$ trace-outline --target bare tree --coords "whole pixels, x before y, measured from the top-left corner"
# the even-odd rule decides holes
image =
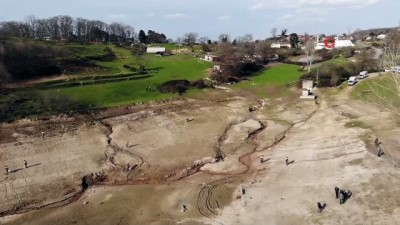
[[[285,37],[288,30],[287,28],[282,28],[281,31],[281,36],[284,37]]]
[[[208,42],[209,38],[205,36],[206,37],[200,37],[198,40],[199,43],[202,44],[206,44]]]
[[[177,37],[175,41],[176,44],[182,44],[183,43],[183,39],[181,37]]]
[[[139,67],[138,73],[144,73],[145,71],[145,59],[146,47],[144,44],[140,43],[133,45],[131,48],[132,53],[135,58],[136,63]]]
[[[61,37],[66,39],[70,38],[70,37],[73,32],[73,18],[69,16],[60,16],[60,27]]]
[[[274,52],[272,48],[271,47],[271,43],[267,41],[261,41],[256,44],[255,49],[256,52],[260,57],[264,64],[265,63],[270,59],[273,58],[274,54]]]
[[[398,31],[393,31],[393,32],[389,34],[386,40],[383,57],[382,59],[385,66],[389,68],[392,68],[400,65],[400,32]]]
[[[49,35],[51,38],[52,39],[57,40],[55,39],[59,39],[60,35],[59,17],[55,16],[57,17],[53,17],[47,20]]]
[[[242,37],[242,41],[245,42],[253,42],[253,35],[251,34],[246,34]]]
[[[356,70],[355,73],[357,74],[362,71],[367,70],[375,69],[378,65],[377,60],[374,59],[374,55],[373,52],[365,50],[363,50],[355,57],[357,61],[355,62],[355,66]]]
[[[224,34],[220,34],[218,38],[219,43],[226,43],[230,42],[230,35],[228,34],[222,33]]]
[[[315,44],[314,40],[310,39],[308,39],[305,44],[305,48],[304,51],[306,56],[306,60],[308,68],[307,70],[309,74],[310,72],[312,63],[313,63],[315,56],[316,49],[315,48]]]
[[[188,32],[190,33],[186,33],[183,38],[183,42],[187,44],[188,45],[195,44],[197,40],[198,34],[193,32]]]
[[[271,29],[271,34],[274,39],[276,38],[278,30],[275,26],[274,28]]]
[[[249,57],[253,57],[253,56],[255,53],[255,43],[253,42],[240,42],[238,45],[238,53],[243,55],[243,56],[247,58]]]
[[[36,33],[36,29],[37,19],[36,20],[35,16],[31,15],[26,18],[26,21],[29,27],[30,37],[35,38]]]
[[[75,21],[75,33],[80,40],[85,34],[87,24],[87,20],[82,18],[76,18]],[[110,27],[110,32],[112,32],[111,28],[111,24]]]

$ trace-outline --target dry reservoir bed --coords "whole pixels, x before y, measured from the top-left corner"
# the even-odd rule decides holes
[[[250,102],[240,99],[215,103],[190,102],[188,107],[177,110],[144,110],[116,117],[83,122],[53,123],[49,125],[34,124],[14,127],[6,126],[2,132],[0,164],[14,170],[8,175],[1,175],[0,210],[8,214],[27,211],[23,214],[2,217],[1,222],[12,224],[74,224],[334,224],[394,224],[400,220],[397,197],[400,193],[398,182],[400,175],[385,157],[377,158],[365,143],[372,140],[371,130],[345,126],[355,118],[346,115],[350,114],[368,118],[370,123],[377,123],[359,108],[349,106],[340,99],[335,100],[338,105],[323,103],[319,108],[311,102],[286,102],[281,100],[267,101],[259,110],[249,113]],[[354,194],[344,205],[340,205],[333,194],[335,185],[351,190]],[[327,207],[321,214],[317,212],[316,201],[327,203]],[[93,185],[81,193],[83,176],[89,176],[88,185]],[[285,157],[295,161],[292,165],[285,166]],[[223,161],[215,162],[215,155],[225,156]],[[29,168],[23,168],[23,159],[28,160]],[[259,155],[264,155],[265,162],[260,164]],[[381,129],[391,128],[389,123]],[[46,205],[43,209],[30,211]],[[186,211],[182,212],[185,204]]]

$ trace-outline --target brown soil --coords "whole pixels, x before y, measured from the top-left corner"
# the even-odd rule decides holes
[[[6,166],[15,171],[8,175],[1,174],[0,210],[7,216],[0,218],[0,223],[9,224],[67,224],[264,224],[320,224],[387,224],[387,217],[394,223],[400,222],[400,212],[394,197],[400,194],[398,182],[400,175],[393,163],[399,158],[391,114],[361,102],[351,100],[347,96],[350,89],[328,99],[321,95],[322,103],[318,108],[313,102],[303,102],[296,99],[282,99],[268,100],[259,110],[249,113],[248,107],[258,103],[247,98],[230,98],[224,101],[206,100],[179,100],[157,104],[110,109],[97,114],[44,121],[21,121],[11,124],[1,125],[0,140],[0,166]],[[343,205],[339,205],[334,196],[334,186],[351,190],[355,194]],[[103,171],[106,179],[90,179],[96,184],[81,192],[82,177]],[[380,158],[375,155],[373,143],[375,136],[381,137],[386,155]],[[327,202],[327,207],[322,214],[316,212],[316,201]],[[217,153],[225,156],[223,161],[213,162]],[[287,157],[295,163],[286,166],[284,161]],[[136,166],[129,171],[124,170],[128,163]],[[29,168],[23,168],[23,159],[28,160]],[[266,162],[260,163],[259,158],[262,154]],[[242,186],[246,194],[239,194]],[[182,212],[183,204],[188,210]]]

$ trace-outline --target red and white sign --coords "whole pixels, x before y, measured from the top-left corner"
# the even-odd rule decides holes
[[[335,46],[335,39],[332,37],[326,37],[324,41],[324,45],[326,49],[333,49]]]

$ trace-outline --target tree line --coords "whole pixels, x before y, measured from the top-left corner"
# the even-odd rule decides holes
[[[0,22],[0,36],[5,36],[25,38],[30,38],[42,40],[67,40],[86,41],[90,42],[95,41],[121,42],[134,41],[137,39],[137,34],[132,26],[116,22],[108,24],[99,20],[90,20],[82,18],[76,18],[66,15],[62,15],[41,19],[34,16],[29,16],[23,21],[8,21]]]

